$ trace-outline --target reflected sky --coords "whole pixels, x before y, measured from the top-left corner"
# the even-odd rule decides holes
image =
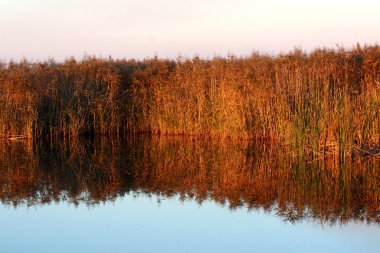
[[[17,208],[0,206],[0,239],[2,252],[165,252],[346,252],[378,252],[380,247],[380,230],[378,224],[367,225],[363,223],[357,224],[353,222],[344,225],[332,226],[315,222],[302,221],[294,224],[283,221],[270,212],[265,212],[261,209],[247,211],[246,207],[234,211],[210,201],[199,204],[193,200],[182,202],[177,197],[167,198],[149,197],[145,195],[133,196],[129,194],[112,202],[89,207],[83,204],[76,206],[64,203],[30,207],[21,206]]]
[[[286,149],[250,143],[202,141],[190,138],[168,138],[138,137],[122,140],[101,139],[62,143],[14,143],[0,142],[0,252],[219,252],[380,252],[379,174],[379,160],[375,158],[354,160],[344,166],[334,159],[317,162],[307,162],[300,158],[288,156]]]

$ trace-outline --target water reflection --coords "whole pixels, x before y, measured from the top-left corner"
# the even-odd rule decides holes
[[[221,142],[213,142],[180,138],[147,138],[137,137],[120,140],[111,140],[103,139],[95,141],[84,140],[44,145],[43,144],[0,142],[0,200],[5,205],[38,205],[62,201],[78,204],[83,202],[88,205],[115,200],[119,197],[130,193],[162,196],[165,197],[178,196],[184,201],[192,199],[200,203],[211,200],[234,209],[243,206],[250,209],[262,208],[275,214],[283,220],[294,222],[301,220],[315,220],[332,224],[353,221],[363,221],[369,223],[380,223],[380,205],[379,170],[380,158],[368,158],[347,163],[335,159],[310,162],[291,156],[283,149],[247,143]]]

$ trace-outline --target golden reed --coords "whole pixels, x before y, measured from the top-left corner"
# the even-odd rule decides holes
[[[169,60],[154,58],[140,61],[88,58],[78,61],[72,59],[59,63],[52,60],[32,63],[25,60],[0,64],[0,136],[6,138],[27,138],[74,139],[81,135],[97,136],[102,135],[116,136],[131,133],[147,133],[163,135],[187,135],[264,141],[268,143],[280,143],[291,146],[299,154],[310,154],[315,157],[332,153],[344,158],[355,151],[374,149],[380,142],[380,45],[362,46],[350,49],[317,49],[310,53],[297,50],[273,57],[256,53],[244,58],[231,56],[226,58],[218,57],[208,60],[198,58]]]

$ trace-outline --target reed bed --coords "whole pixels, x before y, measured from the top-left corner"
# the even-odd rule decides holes
[[[216,57],[212,59],[201,59],[197,57],[190,59],[180,58],[171,60],[155,58],[140,61],[88,58],[78,61],[71,59],[59,63],[52,60],[44,62],[10,62],[0,64],[0,136],[5,138],[58,139],[75,139],[82,135],[98,136],[102,135],[117,136],[133,133],[147,133],[161,135],[190,135],[221,139],[228,138],[259,141],[269,143],[290,145],[297,155],[307,155],[313,159],[333,153],[344,159],[357,150],[375,150],[380,143],[380,45],[357,46],[350,49],[317,49],[309,53],[296,49],[291,52],[272,57],[267,55],[255,53],[248,57]]]

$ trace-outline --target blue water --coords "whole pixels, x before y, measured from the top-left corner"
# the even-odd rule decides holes
[[[150,197],[145,195],[131,196],[118,197],[115,202],[108,202],[92,206],[87,206],[83,204],[76,206],[64,202],[32,207],[20,206],[16,208],[9,206],[0,205],[0,252],[10,253],[15,252],[122,252],[162,252],[169,253],[192,252],[196,253],[207,252],[221,253],[226,252],[315,252],[321,253],[325,252],[344,253],[357,252],[376,253],[380,252],[380,226],[375,224],[355,223],[329,225],[314,221],[304,220],[295,224],[283,221],[273,213],[265,212],[261,209],[251,210],[244,208],[233,210],[210,201],[199,204],[193,200],[182,202],[176,197],[157,200],[157,196]]]

